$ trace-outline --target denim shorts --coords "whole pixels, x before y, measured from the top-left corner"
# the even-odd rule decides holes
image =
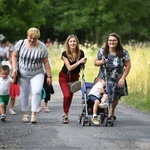
[[[96,96],[92,95],[88,95],[88,100],[92,100],[94,103],[95,100],[99,100],[99,102],[101,98],[97,98]]]

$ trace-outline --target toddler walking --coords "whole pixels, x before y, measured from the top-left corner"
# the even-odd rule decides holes
[[[9,96],[10,92],[10,86],[11,82],[14,82],[14,80],[10,78],[9,73],[10,71],[9,66],[5,65],[4,64],[1,68],[0,84],[0,112],[1,118],[0,118],[2,122],[5,122],[6,120],[6,110],[9,100],[10,94]]]

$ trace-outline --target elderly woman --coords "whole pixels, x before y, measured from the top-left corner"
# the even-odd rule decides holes
[[[98,76],[99,77],[100,77],[107,81],[107,89],[109,101],[111,104],[110,112],[110,116],[109,120],[111,121],[112,119],[116,120],[115,111],[115,109],[118,103],[118,100],[123,96],[127,95],[127,89],[126,78],[129,72],[131,67],[131,63],[129,54],[127,50],[123,48],[120,37],[119,35],[115,33],[111,33],[108,37],[104,48],[101,48],[98,52],[97,57],[94,62],[95,66],[101,67],[100,68]]]
[[[44,43],[43,43],[39,40],[38,40],[40,36],[40,30],[34,27],[30,28],[27,32],[27,39],[21,40],[20,40],[15,44],[14,49],[12,56],[12,65],[13,69],[12,73],[12,77],[16,78],[17,72],[17,63],[20,74],[19,83],[20,87],[21,103],[21,108],[24,114],[23,117],[22,122],[26,123],[27,122],[29,121],[28,108],[29,110],[29,101],[30,91],[32,95],[31,100],[31,123],[36,123],[37,121],[36,116],[36,112],[40,102],[40,95],[42,90],[44,78],[44,70],[42,65],[43,63],[47,74],[47,83],[50,85],[52,82],[52,78],[50,66],[48,59],[48,52],[47,48]],[[18,59],[18,64],[17,62]]]

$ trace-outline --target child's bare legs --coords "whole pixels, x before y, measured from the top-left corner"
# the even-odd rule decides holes
[[[12,109],[14,109],[15,102],[15,98],[11,98],[9,104],[9,113],[13,115],[16,115],[16,112]]]
[[[6,113],[6,106],[4,104],[0,104],[0,111],[1,117],[1,121],[5,121],[6,117],[5,115]]]
[[[46,102],[44,102],[44,107],[48,107],[48,103]]]
[[[98,107],[100,102],[99,100],[95,100],[93,107],[93,116],[96,115],[97,116]]]
[[[0,113],[1,115],[6,113],[5,107],[4,104],[0,104]]]
[[[98,119],[97,118],[97,114],[100,101],[96,99],[94,102],[93,109],[93,116],[92,120],[95,125],[99,125],[100,123]]]
[[[39,106],[37,110],[37,112],[41,112],[42,110],[41,102],[40,100]]]
[[[50,111],[48,107],[48,101],[44,101],[44,110],[45,112],[49,112]]]

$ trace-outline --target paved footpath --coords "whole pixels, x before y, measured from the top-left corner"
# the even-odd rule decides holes
[[[55,93],[52,98],[49,104],[51,110],[50,113],[41,112],[37,114],[38,122],[35,126],[29,122],[29,123],[21,123],[22,115],[20,108],[19,99],[16,106],[17,115],[12,116],[12,115],[7,114],[7,123],[0,122],[0,149],[4,149],[15,150],[19,149],[22,150],[28,150],[32,149],[39,150],[97,150],[97,149],[101,150],[105,149],[106,150],[150,150],[150,113],[143,113],[137,110],[123,105],[124,104],[119,103],[116,112],[117,119],[114,125],[114,127],[96,126],[93,125],[89,126],[88,125],[83,127],[82,125],[78,123],[78,116],[82,111],[81,103],[82,99],[81,91],[75,93],[72,105],[70,110],[69,117],[70,122],[66,125],[62,124],[62,94],[58,85],[55,81],[53,84],[54,85]]]

